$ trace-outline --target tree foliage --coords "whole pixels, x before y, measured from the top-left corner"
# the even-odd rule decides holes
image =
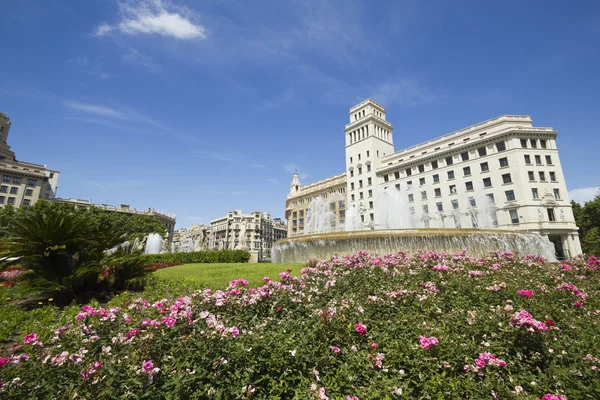
[[[591,254],[600,255],[600,191],[593,200],[586,202],[583,206],[580,204],[573,201],[571,202],[576,223],[579,228],[580,239],[582,244],[583,252],[587,254]]]

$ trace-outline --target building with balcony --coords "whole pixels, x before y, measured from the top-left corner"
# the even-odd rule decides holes
[[[239,210],[229,211],[227,215],[213,220],[211,222],[209,234],[209,244],[208,248],[213,250],[230,249],[248,250],[251,254],[251,262],[258,262],[269,261],[271,256],[271,250],[273,243],[278,240],[287,237],[287,228],[285,223],[280,219],[272,219],[269,213],[263,212],[253,212],[249,214],[244,214]]]
[[[488,120],[395,153],[393,141],[393,126],[387,121],[385,108],[369,98],[349,110],[350,123],[345,126],[346,172],[311,185],[301,187],[297,173],[293,178],[290,193],[285,203],[290,236],[304,233],[300,228],[300,209],[309,206],[308,199],[337,191],[345,184],[346,192],[337,196],[345,196],[347,217],[352,207],[353,229],[376,229],[385,225],[384,220],[391,207],[402,207],[408,217],[410,228],[492,228],[525,232],[535,232],[547,236],[554,245],[558,258],[574,257],[582,252],[560,160],[556,140],[558,132],[551,128],[534,126],[530,116],[504,115]],[[395,192],[398,201],[391,205],[381,194]]]
[[[40,199],[51,199],[55,197],[58,189],[58,185],[59,171],[48,168],[44,165],[36,164],[17,160],[15,154],[10,148],[7,142],[9,132],[11,127],[11,123],[9,117],[4,114],[0,113],[0,207],[10,204],[16,207],[33,205]]]

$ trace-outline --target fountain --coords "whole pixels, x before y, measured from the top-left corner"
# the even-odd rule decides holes
[[[144,249],[144,254],[158,254],[162,252],[163,236],[158,233],[152,233],[147,236],[146,243]]]
[[[272,248],[272,261],[278,263],[302,263],[309,259],[328,259],[335,256],[354,254],[361,250],[368,250],[371,254],[382,255],[401,251],[414,252],[418,250],[430,250],[453,253],[466,249],[471,256],[485,256],[492,250],[512,251],[521,254],[536,254],[552,261],[556,260],[554,248],[548,238],[536,233],[525,233],[496,229],[498,224],[495,205],[480,189],[472,193],[452,193],[452,210],[429,210],[425,204],[421,219],[416,219],[412,201],[407,202],[398,189],[389,188],[380,190],[375,193],[376,217],[375,221],[362,221],[369,213],[362,202],[358,202],[358,206],[346,209],[345,224],[340,224],[334,213],[328,209],[328,201],[318,198],[309,206],[304,234],[278,241]]]

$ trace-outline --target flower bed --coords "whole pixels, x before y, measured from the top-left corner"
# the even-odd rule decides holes
[[[0,397],[5,398],[105,398],[269,398],[362,399],[399,398],[595,399],[600,391],[598,334],[600,318],[598,262],[581,258],[560,264],[551,264],[536,256],[521,258],[507,252],[494,252],[484,258],[473,259],[463,252],[451,255],[426,252],[411,255],[400,253],[375,258],[362,251],[353,256],[310,264],[297,278],[283,271],[278,282],[265,277],[263,286],[250,289],[244,279],[235,279],[224,291],[201,290],[176,299],[134,298],[108,308],[84,306],[69,324],[57,328],[52,335],[34,332],[20,338],[11,352],[0,357]]]

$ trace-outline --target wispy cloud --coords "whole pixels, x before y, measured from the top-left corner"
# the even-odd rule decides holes
[[[576,189],[569,191],[569,198],[574,201],[583,205],[585,202],[593,200],[596,196],[600,194],[600,187],[589,187],[583,188]]]
[[[114,24],[103,23],[96,28],[95,35],[102,36],[115,32],[125,35],[135,35],[152,34],[165,36],[183,40],[205,39],[207,35],[207,29],[202,25],[194,21],[196,15],[190,8],[177,6],[167,1],[159,0],[143,0],[138,2],[128,1],[119,1],[118,6],[118,22]]]
[[[427,87],[414,78],[407,79],[402,78],[397,80],[392,80],[379,85],[370,92],[370,97],[383,104],[389,105],[395,103],[410,107],[419,105],[425,103],[435,102],[440,98]]]
[[[138,49],[130,47],[127,52],[121,55],[121,59],[125,62],[130,64],[142,66],[154,72],[159,71],[160,67],[153,58],[139,51]]]
[[[210,159],[221,161],[226,161],[228,162],[235,161],[235,157],[233,155],[224,153],[214,152],[195,151],[191,153],[191,157]]]
[[[68,61],[67,64],[76,68],[84,71],[91,76],[101,79],[109,79],[113,77],[110,73],[106,72],[104,68],[104,63],[100,57],[91,57],[87,54],[81,54],[74,59]]]
[[[291,174],[298,172],[300,180],[304,180],[308,179],[309,175],[309,174],[305,172],[304,168],[300,167],[298,164],[294,163],[288,163],[283,165],[284,171]]]
[[[295,96],[294,89],[288,89],[281,94],[263,102],[257,106],[257,111],[268,111],[282,106],[293,101]]]
[[[277,185],[279,181],[277,179],[273,178],[269,178],[265,180],[270,183],[275,185],[276,183]]]
[[[86,113],[102,116],[123,119],[125,118],[123,114],[114,109],[104,106],[83,103],[70,101],[66,101],[65,106],[72,109]]]

